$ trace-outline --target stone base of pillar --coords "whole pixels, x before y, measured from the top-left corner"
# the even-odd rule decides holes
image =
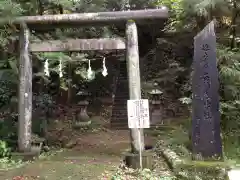
[[[38,147],[35,148],[33,145],[32,149],[33,148],[35,149],[33,149],[29,152],[18,152],[12,153],[12,156],[17,159],[21,159],[23,161],[30,161],[34,160],[40,156],[40,151]]]
[[[125,165],[130,168],[136,169],[140,169],[140,161],[139,154],[136,154],[128,152],[128,153],[125,154]],[[154,161],[153,155],[154,155],[153,151],[145,151],[143,152],[142,153],[142,168],[144,169],[148,169],[152,170],[153,169]]]

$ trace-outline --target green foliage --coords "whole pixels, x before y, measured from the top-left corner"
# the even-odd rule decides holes
[[[6,142],[1,140],[0,141],[0,158],[9,156],[10,154],[10,150]]]
[[[10,100],[11,100],[12,94],[11,85],[10,87],[7,81],[0,81],[0,88],[1,86],[0,91],[0,107],[2,107],[8,104],[9,104]]]
[[[0,136],[2,140],[8,144],[8,146],[14,149],[16,148],[17,142],[17,115],[19,114],[14,114],[14,113],[12,114],[7,114],[6,117],[2,118],[0,122]]]
[[[206,0],[183,0],[183,3],[184,9],[188,15],[189,14],[196,15],[196,14],[202,16],[202,15],[206,17],[211,9],[215,9],[219,7],[220,6],[227,5],[227,1],[223,0],[210,0],[212,1]]]
[[[188,105],[192,103],[192,99],[187,97],[184,97],[179,99],[183,104],[187,104]]]
[[[8,170],[14,168],[18,168],[24,165],[24,164],[22,160],[14,160],[8,157],[3,157],[5,158],[1,158],[0,161],[0,170]]]
[[[184,0],[164,0],[156,2],[158,3],[156,4],[160,5],[165,6],[169,9],[170,15],[170,17],[169,22],[165,28],[169,31],[170,30],[175,30],[175,28],[178,28],[183,25],[183,20],[185,12],[185,7],[184,9],[183,4]]]
[[[53,101],[52,96],[48,94],[44,93],[39,93],[39,94],[34,96],[35,104],[36,102],[36,107],[38,107],[42,109],[49,109],[53,107],[55,103],[55,101]]]
[[[240,81],[240,64],[239,60],[240,56],[240,52],[231,50],[228,48],[222,46],[218,48],[218,59],[221,82],[222,85],[221,88],[222,95],[221,93],[221,111],[223,119],[223,129],[229,133],[237,129],[239,129],[240,125],[240,123],[238,117],[240,114],[239,110],[240,106],[240,93],[239,89]]]
[[[24,11],[21,7],[21,4],[15,1],[9,0],[1,0],[0,3],[0,13],[1,17],[8,17],[21,15]]]

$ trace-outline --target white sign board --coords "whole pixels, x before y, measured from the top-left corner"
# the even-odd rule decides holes
[[[131,128],[150,128],[149,113],[149,104],[148,99],[141,99],[137,100],[129,100],[127,101],[128,119],[128,127]]]
[[[230,169],[232,170],[228,171],[228,176],[229,180],[239,180],[240,176],[240,169]]]

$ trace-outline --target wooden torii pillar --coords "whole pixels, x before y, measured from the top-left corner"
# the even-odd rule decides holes
[[[35,16],[25,16],[9,19],[0,19],[0,25],[2,25],[10,23],[20,27],[20,60],[19,77],[20,81],[19,88],[19,138],[18,142],[20,151],[27,152],[31,151],[31,132],[32,102],[32,77],[31,60],[29,56],[29,52],[61,52],[70,51],[93,50],[128,49],[126,54],[128,73],[130,99],[141,99],[141,87],[139,63],[138,42],[137,28],[136,23],[148,23],[152,20],[166,20],[168,17],[168,9],[164,7],[160,9],[151,9],[127,11],[103,12],[91,13],[69,14]],[[99,25],[106,25],[119,22],[123,22],[127,22],[126,29],[126,36],[127,42],[121,38],[115,39],[86,39],[59,41],[48,41],[41,43],[30,43],[29,38],[30,34],[28,28],[33,29],[40,29],[44,28],[48,29],[65,26],[72,27],[70,26]],[[131,152],[138,155],[140,151],[138,140],[138,129],[130,129],[131,139]],[[143,131],[141,131],[142,141],[141,143],[142,151],[144,147]]]
[[[32,62],[30,57],[29,56],[29,44],[30,44],[29,40],[30,32],[25,23],[22,23],[20,27],[19,43],[20,47],[19,70],[19,90],[18,109],[19,113],[18,124],[19,122],[18,128],[19,126],[18,133],[18,148],[20,152],[27,152],[31,151],[31,145],[32,123]]]
[[[129,90],[129,94],[130,100],[141,99],[141,85],[140,72],[139,59],[138,38],[137,27],[135,22],[131,20],[129,20],[126,25],[126,31],[127,47],[127,51],[126,55],[128,74]],[[144,140],[143,129],[140,130],[141,138],[141,146],[139,143],[139,133],[137,129],[130,129],[131,147],[132,154],[133,153],[137,153],[141,150],[142,152],[144,149]]]

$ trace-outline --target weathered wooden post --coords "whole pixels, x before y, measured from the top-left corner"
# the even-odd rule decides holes
[[[219,100],[219,95],[218,91],[219,85],[217,65],[216,56],[216,36],[214,30],[214,21],[211,21],[194,39],[194,50],[193,77],[192,81],[193,95],[193,102],[192,137],[192,147],[194,155],[199,155],[204,158],[222,157],[222,146],[220,134],[220,123]]]
[[[129,83],[129,92],[130,100],[141,99],[141,87],[140,74],[139,59],[138,40],[137,27],[135,22],[131,20],[130,19],[127,23],[126,28],[126,33],[127,45],[126,49],[127,51],[126,55]],[[144,151],[144,142],[143,129],[141,129],[141,137],[142,143],[141,141],[141,146],[139,146],[139,135],[138,129],[130,129],[131,145],[131,149],[132,153],[136,153],[138,154],[140,150]]]
[[[19,110],[18,127],[18,147],[20,152],[30,152],[31,150],[31,143],[32,121],[32,64],[31,60],[29,56],[29,43],[30,45],[29,39],[30,33],[28,29],[26,24],[22,23],[21,26],[19,40],[20,48],[19,69],[19,95],[18,106]]]
[[[127,64],[128,74],[129,88],[129,92],[130,100],[140,100],[141,98],[141,86],[140,73],[139,60],[138,39],[137,28],[136,24],[133,20],[129,20],[127,23],[126,28],[126,40],[127,38],[126,47],[127,52],[126,54]],[[125,158],[126,162],[126,165],[130,167],[135,169],[138,168],[146,168],[151,169],[152,167],[152,154],[148,152],[145,152],[144,135],[143,130],[141,127],[140,129],[134,128],[130,128],[131,151],[131,152],[127,153]]]

